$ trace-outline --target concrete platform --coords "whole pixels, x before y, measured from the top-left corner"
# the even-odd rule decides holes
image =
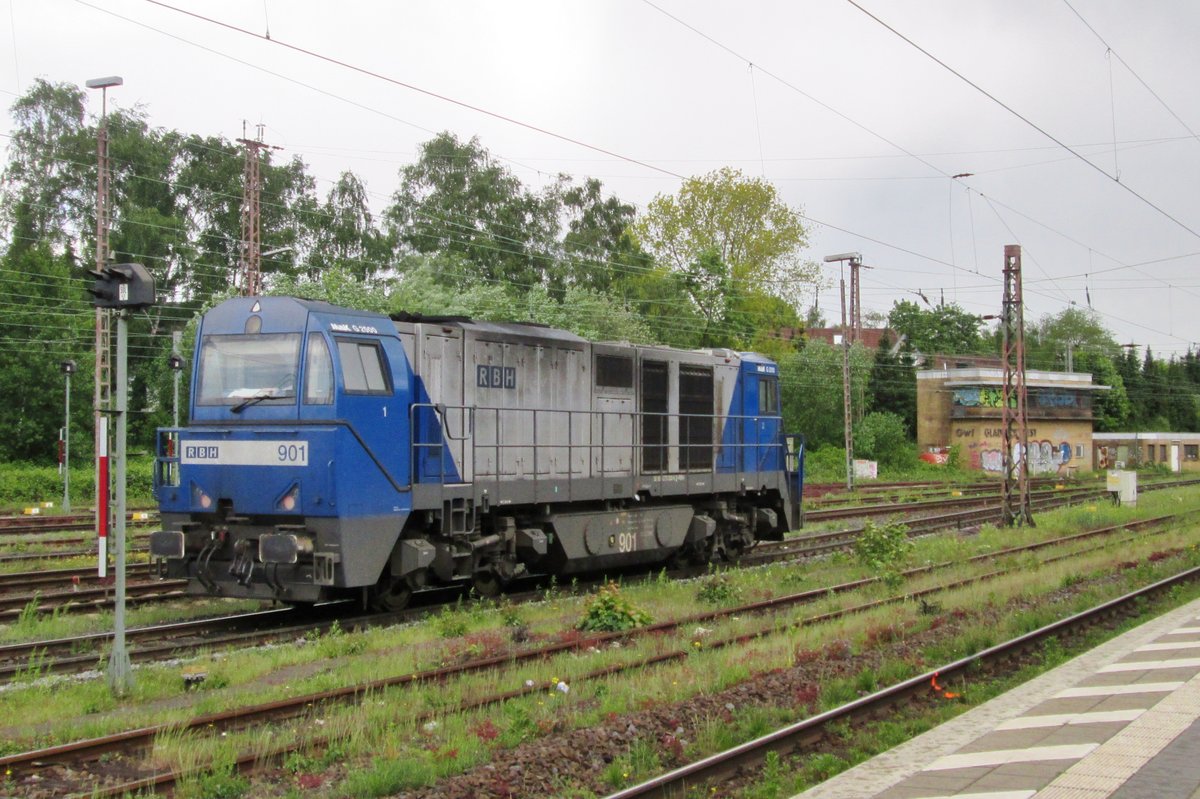
[[[884,753],[800,795],[804,799],[942,799],[949,797],[992,799],[1200,799],[1200,604],[1199,600],[1145,624],[921,736]]]

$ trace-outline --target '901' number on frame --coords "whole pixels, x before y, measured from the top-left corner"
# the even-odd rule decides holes
[[[307,460],[306,444],[280,444],[277,449],[278,461],[282,463],[288,463],[303,462]]]

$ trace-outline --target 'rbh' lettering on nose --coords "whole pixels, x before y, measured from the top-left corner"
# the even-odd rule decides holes
[[[189,459],[219,459],[219,446],[193,446],[189,445],[185,447],[185,457]]]

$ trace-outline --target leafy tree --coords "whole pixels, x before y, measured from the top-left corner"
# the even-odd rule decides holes
[[[1166,375],[1162,364],[1154,359],[1151,348],[1147,346],[1141,370],[1142,379],[1140,403],[1140,417],[1146,429],[1163,430],[1170,429]]]
[[[455,287],[446,278],[445,258],[409,258],[405,266],[405,273],[387,299],[390,310],[433,315],[459,315],[488,320],[540,323],[569,330],[587,338],[644,342],[651,340],[649,330],[634,310],[610,295],[580,287],[568,287],[560,299],[544,285],[521,291],[511,291],[500,285],[478,284],[465,289]]]
[[[563,184],[558,189],[562,211],[566,218],[566,232],[562,240],[563,278],[567,284],[598,291],[618,291],[654,266],[652,260],[637,243],[628,230],[636,215],[635,207],[613,196],[603,197],[601,181],[590,177],[582,185]]]
[[[636,310],[650,330],[650,341],[688,349],[701,347],[707,324],[694,307],[683,299],[686,295],[683,276],[664,267],[656,266],[644,272],[635,272],[624,277],[619,288],[621,299]]]
[[[62,426],[64,379],[58,364],[69,358],[77,361],[78,371],[72,380],[72,449],[78,456],[90,451],[92,362],[78,343],[88,337],[91,317],[81,312],[82,300],[75,293],[79,288],[69,280],[71,264],[67,257],[53,254],[48,241],[11,250],[0,261],[0,297],[4,297],[4,313],[0,315],[0,384],[6,387],[5,402],[0,404],[0,461],[25,460],[46,464],[54,462],[58,427]]]
[[[889,412],[901,419],[909,434],[914,434],[916,427],[916,371],[910,347],[907,341],[899,352],[893,353],[891,336],[884,332],[876,351],[868,383],[869,408],[873,411]]]
[[[916,453],[904,420],[897,414],[877,411],[865,415],[854,427],[854,448],[856,457],[861,457],[877,461],[883,466],[910,466],[916,463]]]
[[[1189,383],[1184,362],[1173,358],[1165,366],[1163,377],[1166,385],[1166,409],[1171,431],[1196,432],[1200,423],[1200,414],[1198,414],[1198,399],[1195,386]]]
[[[193,251],[189,253],[190,267],[181,281],[180,294],[186,298],[206,298],[235,284],[235,271],[240,256],[242,176],[243,170],[242,159],[236,147],[224,138],[189,135],[183,139],[177,159],[177,185],[184,211],[188,242]]]
[[[965,311],[956,304],[940,304],[924,311],[914,302],[902,300],[895,303],[888,317],[889,328],[906,335],[912,347],[925,354],[964,354],[984,352],[988,349],[987,341],[981,335],[982,319]]]
[[[782,406],[786,430],[804,433],[811,448],[829,445],[841,446],[844,438],[842,349],[820,341],[808,341],[801,351],[783,358],[780,362]],[[872,363],[871,354],[860,344],[855,344],[850,351],[850,384],[852,397],[863,396]]]
[[[0,218],[12,247],[19,248],[48,244],[57,254],[69,249],[78,250],[78,237],[91,203],[85,187],[89,174],[94,187],[95,142],[94,133],[85,127],[85,96],[83,90],[68,84],[54,84],[38,78],[30,90],[13,104],[11,111],[14,125],[8,148],[9,159],[3,173],[3,189]]]
[[[808,240],[798,213],[780,200],[774,187],[764,179],[747,177],[738,170],[726,168],[684,182],[677,195],[657,195],[631,228],[638,242],[652,253],[660,264],[683,276],[683,284],[695,309],[714,328],[727,324],[732,306],[757,294],[778,297],[794,305],[802,288],[816,281],[817,266],[801,261],[799,253]]]
[[[1093,406],[1094,428],[1097,432],[1114,432],[1127,430],[1132,418],[1133,409],[1122,377],[1112,359],[1104,355],[1085,350],[1081,352],[1076,360],[1077,367],[1082,371],[1091,372],[1094,384],[1111,386],[1109,390],[1095,392],[1093,396]]]
[[[1026,362],[1029,368],[1053,370],[1065,369],[1068,351],[1072,352],[1077,362],[1081,353],[1092,352],[1111,358],[1119,353],[1118,345],[1095,312],[1074,307],[1069,307],[1057,314],[1046,314],[1025,334]]]
[[[306,270],[311,277],[331,268],[345,269],[362,280],[370,277],[385,269],[391,252],[387,240],[376,227],[367,197],[366,188],[359,177],[347,170],[331,188],[324,204],[307,223],[314,236],[312,247],[308,254]]]
[[[1145,419],[1144,404],[1145,391],[1143,374],[1135,352],[1133,348],[1127,348],[1119,360],[1115,362],[1116,367],[1126,391],[1131,406],[1128,420],[1135,429],[1140,429]]]
[[[528,191],[510,171],[497,163],[475,137],[465,143],[446,131],[422,145],[419,161],[400,170],[401,185],[385,213],[386,222],[397,243],[415,253],[455,255],[469,268],[453,276],[457,286],[464,287],[480,281],[511,283],[528,287],[542,282],[547,270],[555,270],[554,249],[559,226],[557,197],[542,198]]]

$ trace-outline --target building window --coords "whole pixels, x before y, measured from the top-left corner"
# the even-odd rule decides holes
[[[1185,459],[1191,461],[1200,460],[1200,445],[1184,445]]]
[[[1082,459],[1083,455],[1083,447],[1081,444],[1077,444],[1075,448],[1075,452],[1076,458]]]
[[[1147,461],[1153,463],[1155,459],[1155,448],[1153,444],[1151,444],[1146,446],[1146,457]]]
[[[1167,449],[1166,445],[1159,445],[1159,459],[1162,463],[1167,461]]]

